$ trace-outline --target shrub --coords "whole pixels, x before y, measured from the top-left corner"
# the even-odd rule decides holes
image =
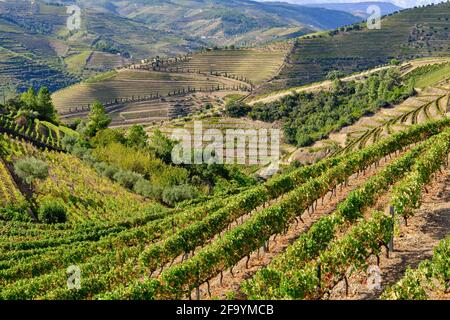
[[[104,147],[112,143],[119,143],[123,144],[126,143],[126,139],[122,131],[115,129],[110,129],[108,128],[98,132],[97,133],[91,140],[92,144],[95,146],[100,146]]]
[[[162,194],[162,198],[163,202],[171,206],[173,206],[177,203],[186,200],[192,199],[198,196],[198,194],[197,190],[193,187],[189,185],[181,185],[179,186],[169,187],[164,190]]]
[[[60,223],[64,223],[67,219],[67,215],[65,207],[59,202],[54,200],[48,200],[41,204],[38,213],[38,218],[41,222],[49,224]]]
[[[135,184],[133,189],[137,194],[160,201],[162,198],[162,194],[163,190],[161,186],[153,185],[148,181],[142,178],[138,180],[137,180]]]
[[[78,138],[77,137],[66,134],[62,139],[61,142],[62,147],[66,150],[70,152],[72,152],[72,150],[77,143],[78,142]]]
[[[237,101],[231,101],[226,104],[225,111],[225,112],[228,116],[233,117],[243,117],[247,115],[251,110],[251,107],[244,103],[245,102]]]
[[[138,180],[142,178],[142,176],[138,174],[131,171],[121,170],[119,168],[119,170],[113,177],[114,180],[124,187],[132,190],[133,189],[135,184]]]
[[[49,173],[48,170],[49,170],[48,165],[44,162],[33,157],[22,159],[15,163],[14,168],[15,173],[25,182],[30,185],[37,179],[43,180],[47,178]]]

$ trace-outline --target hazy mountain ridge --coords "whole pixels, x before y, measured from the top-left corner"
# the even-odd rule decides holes
[[[370,15],[367,11],[370,6],[378,6],[381,11],[381,15],[387,15],[403,9],[403,8],[397,6],[389,2],[380,2],[370,1],[372,2],[346,3],[325,3],[309,4],[305,4],[305,6],[312,7],[316,7],[325,8],[330,10],[334,10],[347,12],[365,19]]]
[[[86,0],[69,1],[61,0],[37,0],[33,2],[22,0],[11,2],[0,2],[0,50],[0,62],[10,67],[4,68],[3,73],[8,72],[8,81],[0,77],[0,84],[17,87],[22,90],[29,85],[37,86],[41,80],[55,90],[101,71],[152,56],[161,55],[171,56],[217,45],[255,45],[277,39],[285,39],[320,30],[353,23],[359,19],[347,13],[319,8],[309,8],[286,4],[265,4],[244,0],[221,1],[190,0],[172,1],[144,0],[130,1],[102,0],[98,1]],[[81,26],[80,30],[68,31],[66,24],[69,17],[66,7],[74,3],[81,7]],[[42,76],[48,72],[56,71],[57,76],[55,81],[48,81]],[[29,64],[38,66],[39,71],[29,73],[28,69],[22,66]],[[24,65],[23,59],[29,62]]]

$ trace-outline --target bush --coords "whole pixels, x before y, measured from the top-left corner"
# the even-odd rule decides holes
[[[78,138],[74,136],[69,135],[65,135],[61,141],[62,147],[69,152],[73,152],[72,151],[74,147],[77,143],[78,142]]]
[[[181,185],[179,186],[169,187],[164,190],[162,194],[162,198],[163,202],[171,206],[173,206],[177,203],[186,200],[192,199],[198,196],[198,194],[197,190],[193,187],[189,185]]]
[[[302,133],[298,133],[296,136],[296,140],[298,148],[299,147],[306,147],[311,145],[314,141],[314,139],[310,136]]]
[[[134,192],[145,197],[151,198],[157,200],[161,200],[162,196],[162,188],[159,186],[152,185],[150,182],[142,178],[138,180],[137,180],[134,186]]]
[[[246,116],[251,110],[251,107],[244,103],[245,102],[237,101],[231,101],[226,104],[225,111],[226,115],[237,118]]]
[[[49,173],[48,170],[49,170],[48,165],[44,162],[33,157],[22,159],[15,163],[14,168],[15,173],[25,182],[30,185],[37,179],[43,180],[47,178]]]
[[[135,184],[138,180],[142,178],[142,176],[138,174],[131,171],[121,170],[119,170],[113,177],[114,180],[124,187],[132,190],[133,189]]]
[[[124,144],[126,143],[126,139],[122,131],[114,129],[110,129],[108,128],[98,132],[97,133],[91,140],[92,144],[95,146],[100,146],[104,147],[112,143],[119,143]]]
[[[49,224],[59,223],[63,223],[67,221],[67,215],[65,207],[59,202],[54,200],[49,200],[43,203],[42,203],[39,209],[38,214],[38,218],[41,222]]]

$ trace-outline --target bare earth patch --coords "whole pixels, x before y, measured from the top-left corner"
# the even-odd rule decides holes
[[[365,272],[354,275],[349,280],[350,288],[348,296],[345,296],[345,287],[344,283],[340,283],[334,290],[329,299],[348,299],[352,300],[367,299],[378,299],[380,295],[385,288],[394,284],[403,277],[407,267],[416,268],[420,262],[433,256],[433,250],[441,240],[450,234],[450,168],[437,176],[437,177],[428,189],[428,193],[423,195],[423,204],[414,217],[409,220],[407,227],[402,220],[398,232],[394,241],[394,251],[388,259],[385,255],[381,257],[380,265],[382,280],[382,286],[381,290],[374,291],[367,288],[367,276]],[[450,299],[450,295],[445,295],[441,294],[438,299]],[[372,259],[369,264],[376,265],[376,259]]]

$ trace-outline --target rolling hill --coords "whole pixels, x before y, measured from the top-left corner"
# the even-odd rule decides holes
[[[448,55],[450,51],[450,35],[449,31],[450,3],[444,3],[437,5],[431,5],[424,7],[405,10],[397,14],[385,17],[381,23],[381,29],[368,30],[364,24],[355,25],[330,32],[325,32],[310,36],[301,37],[296,43],[293,52],[279,76],[266,87],[266,91],[305,84],[321,80],[332,70],[339,70],[347,74],[369,69],[376,66],[388,63],[393,58],[404,60],[417,58]]]
[[[189,35],[206,39],[215,45],[237,44],[236,37],[241,42],[252,43],[251,38],[245,36],[256,31],[260,31],[276,28],[302,27],[306,30],[329,29],[359,20],[353,16],[346,13],[318,8],[309,8],[283,3],[259,3],[254,1],[244,0],[186,0],[172,1],[150,0],[127,1],[109,0],[100,0],[95,5],[103,9],[143,23],[155,29],[180,30]],[[76,3],[91,5],[92,1],[86,0],[80,0]]]
[[[178,1],[174,2],[158,1],[96,1],[88,0],[70,1],[38,0],[33,2],[22,0],[11,2],[0,2],[0,61],[1,65],[0,84],[9,97],[17,90],[22,91],[27,87],[45,85],[54,91],[101,72],[155,56],[172,56],[193,52],[206,47],[230,45],[254,45],[279,39],[287,39],[319,30],[333,28],[358,21],[355,17],[347,13],[319,8],[308,8],[284,4],[262,4],[246,0],[224,1]],[[70,32],[66,26],[69,15],[66,11],[66,5],[77,4],[81,7],[81,28]]]

